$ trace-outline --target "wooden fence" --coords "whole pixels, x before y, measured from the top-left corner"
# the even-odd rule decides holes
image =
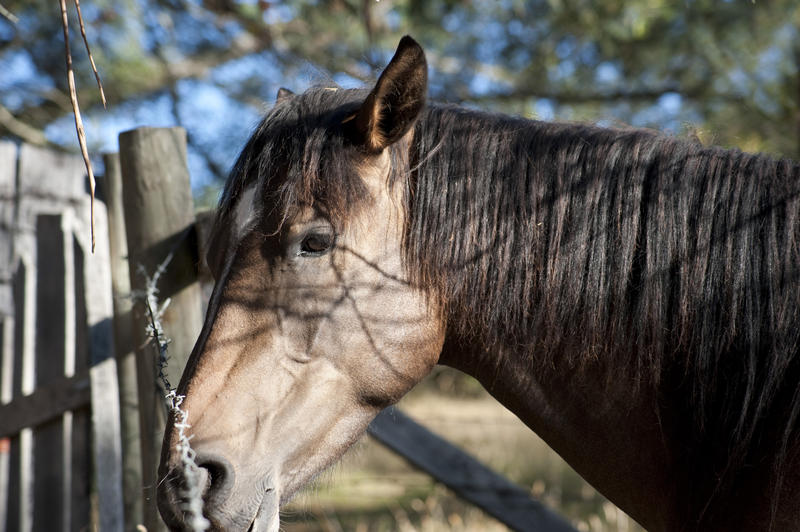
[[[164,529],[155,507],[156,468],[164,422],[164,405],[156,383],[154,352],[145,346],[143,311],[129,296],[144,287],[139,265],[150,274],[169,252],[176,254],[159,287],[161,297],[173,299],[163,324],[171,339],[170,379],[175,385],[201,325],[204,299],[201,284],[210,280],[198,267],[210,217],[194,218],[186,161],[185,133],[179,129],[139,129],[120,135],[120,155],[106,155],[105,202],[97,205],[97,254],[88,255],[88,198],[84,189],[84,173],[80,159],[0,142],[0,400],[0,531],[133,530],[142,523],[150,532]],[[575,529],[524,491],[395,409],[381,413],[368,429],[373,437],[513,529],[549,532],[569,532]]]
[[[119,418],[116,369],[111,347],[111,301],[105,214],[102,204],[97,208],[98,246],[96,255],[89,256],[88,197],[84,190],[84,171],[78,159],[28,146],[0,142],[0,376],[0,530],[87,530],[94,520],[101,530],[122,530],[122,509]]]

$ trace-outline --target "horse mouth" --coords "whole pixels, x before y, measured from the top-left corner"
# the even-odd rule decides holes
[[[249,526],[247,532],[279,532],[279,498],[274,489],[271,488],[266,490],[255,516]]]

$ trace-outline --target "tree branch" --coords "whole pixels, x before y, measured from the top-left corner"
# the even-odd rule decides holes
[[[44,132],[17,119],[7,108],[0,106],[0,126],[11,134],[27,143],[39,146],[45,146],[49,145]]]
[[[134,84],[107,86],[110,101],[122,101],[147,97],[162,90],[165,85],[183,79],[197,79],[203,77],[216,67],[229,61],[262,51],[268,47],[267,43],[247,33],[234,40],[230,47],[199,54],[164,66],[158,58],[154,58],[158,63],[152,75],[144,77]],[[72,110],[68,95],[57,89],[37,94],[46,101],[37,101],[17,111],[15,115],[35,127],[42,127]],[[77,94],[81,108],[90,108],[96,97],[88,91]]]
[[[8,20],[13,24],[17,24],[19,22],[19,18],[17,17],[5,7],[0,2],[0,15]]]

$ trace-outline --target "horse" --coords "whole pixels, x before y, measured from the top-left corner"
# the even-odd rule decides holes
[[[544,122],[427,102],[427,66],[423,49],[407,36],[370,90],[315,87],[300,95],[283,90],[240,154],[222,193],[206,257],[216,282],[203,327],[180,382],[202,485],[205,518],[218,530],[278,531],[280,505],[348,450],[380,410],[396,402],[439,363],[472,375],[599,491],[650,531],[800,530],[800,167],[791,161],[710,146],[646,130]],[[158,507],[171,529],[186,529],[175,419],[167,423],[159,472]]]

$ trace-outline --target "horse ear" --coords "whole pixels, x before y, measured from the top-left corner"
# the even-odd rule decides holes
[[[401,40],[392,59],[380,76],[375,86],[367,97],[356,115],[352,118],[357,138],[370,151],[379,152],[400,139],[413,125],[425,104],[427,88],[427,65],[424,52],[419,44],[409,36],[405,36]]]
[[[286,88],[282,87],[278,90],[277,94],[276,101],[280,101],[294,95],[294,93],[290,90]]]

